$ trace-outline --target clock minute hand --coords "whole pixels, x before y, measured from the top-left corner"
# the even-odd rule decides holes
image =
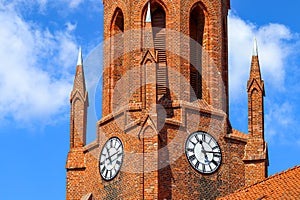
[[[204,149],[203,142],[201,141],[199,142],[201,146],[201,152],[205,154],[206,156],[206,150]]]
[[[110,158],[111,158],[115,155],[119,153],[118,150],[117,152],[111,155]],[[112,161],[111,160],[111,162],[112,162]]]
[[[118,154],[116,158],[111,161],[112,162],[118,159],[120,155],[121,155],[123,154]]]
[[[209,151],[203,150],[202,151],[202,152],[207,153],[218,153],[219,155],[220,152]]]
[[[206,153],[208,152],[204,149],[203,142],[201,141],[199,141],[200,144],[202,148],[201,149],[202,154],[203,153],[207,163],[208,160],[208,157]]]

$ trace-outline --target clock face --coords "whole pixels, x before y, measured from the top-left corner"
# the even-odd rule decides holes
[[[221,163],[222,156],[221,154],[221,150],[217,142],[210,134],[201,131],[197,131],[199,132],[192,133],[188,138],[186,142],[185,150],[187,158],[192,167],[201,173],[208,174],[215,172],[219,167]]]
[[[107,180],[112,180],[118,173],[120,170],[123,159],[124,150],[123,147],[122,143],[120,139],[116,137],[113,137],[108,140],[105,144],[101,152],[100,159],[100,173],[103,179],[109,181]]]

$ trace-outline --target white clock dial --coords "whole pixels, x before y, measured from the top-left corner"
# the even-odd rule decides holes
[[[120,139],[116,137],[113,137],[108,140],[105,144],[101,152],[100,159],[100,165],[99,169],[101,175],[104,180],[111,180],[117,175],[121,168],[121,163],[122,165],[124,151],[122,143]]]
[[[221,164],[222,155],[221,154],[221,150],[217,142],[210,134],[201,131],[197,131],[199,132],[192,133],[188,138],[186,142],[185,149],[186,155],[189,162],[192,166],[195,169],[201,173],[208,174],[215,172],[219,167]]]

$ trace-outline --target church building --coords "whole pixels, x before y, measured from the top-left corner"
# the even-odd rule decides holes
[[[103,58],[102,117],[96,124],[96,138],[92,143],[86,144],[87,126],[87,111],[90,97],[87,93],[81,51],[79,55],[73,89],[70,98],[71,107],[70,114],[70,148],[66,162],[67,177],[66,200],[136,199],[185,199],[215,199],[227,196],[245,187],[250,186],[268,177],[268,151],[264,136],[264,103],[265,89],[261,74],[256,41],[254,45],[249,79],[245,90],[248,94],[248,133],[242,133],[231,126],[229,113],[228,62],[228,43],[227,18],[231,0],[103,0],[104,10],[104,37]]]

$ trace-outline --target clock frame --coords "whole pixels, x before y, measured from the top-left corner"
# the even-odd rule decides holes
[[[208,133],[202,131],[198,131],[189,135],[189,136],[186,141],[185,148],[185,153],[188,160],[191,166],[197,171],[203,174],[211,174],[218,170],[218,169],[221,165],[222,161],[222,156],[221,149],[218,143],[214,137]]]

